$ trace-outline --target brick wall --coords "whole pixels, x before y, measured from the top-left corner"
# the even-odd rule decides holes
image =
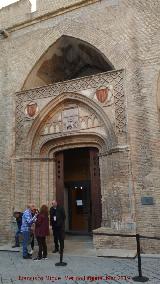
[[[160,6],[159,1],[125,0],[120,1],[103,1],[90,5],[53,18],[38,22],[34,25],[29,25],[13,31],[8,38],[4,39],[1,36],[0,45],[2,52],[0,60],[0,70],[1,74],[0,79],[0,137],[1,141],[0,150],[0,179],[1,183],[0,192],[2,204],[0,209],[1,223],[0,221],[1,240],[5,240],[10,230],[11,211],[13,206],[13,202],[14,180],[11,162],[15,154],[15,137],[14,128],[15,106],[14,95],[16,91],[20,91],[28,75],[35,64],[48,48],[63,34],[79,38],[91,44],[101,51],[109,60],[114,65],[115,69],[125,68],[125,84],[127,123],[127,139],[130,149],[131,167],[132,177],[131,186],[134,193],[136,212],[136,220],[138,232],[154,235],[160,235],[160,222],[159,218],[160,210],[160,182],[159,167],[160,163],[159,132],[159,123],[157,105],[157,83],[160,65],[160,37],[159,20]],[[141,196],[152,196],[154,200],[154,205],[141,205]],[[0,12],[0,17],[5,25],[4,19],[2,14],[3,8]],[[19,202],[25,197],[19,192]],[[4,220],[4,211],[6,212]]]
[[[16,24],[18,24],[26,20],[30,20],[31,18],[31,4],[29,0],[21,0],[10,5],[2,8],[1,10],[0,8],[0,29],[5,29],[8,27],[10,27]]]

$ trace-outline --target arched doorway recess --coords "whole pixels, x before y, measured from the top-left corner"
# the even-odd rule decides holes
[[[90,44],[80,39],[74,37],[63,35],[53,44],[47,50],[41,57],[32,69],[25,81],[22,89],[28,89],[64,81],[79,78],[113,70],[114,68],[107,58],[98,50]]]

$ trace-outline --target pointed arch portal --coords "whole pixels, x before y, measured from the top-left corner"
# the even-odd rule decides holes
[[[26,199],[29,203],[34,200],[38,208],[42,204],[50,205],[53,198],[57,198],[59,202],[65,206],[68,216],[66,230],[89,232],[102,226],[113,228],[122,227],[128,227],[134,223],[135,212],[133,194],[131,196],[130,177],[130,157],[128,151],[127,141],[125,105],[125,96],[123,86],[124,70],[113,71],[113,66],[100,51],[90,44],[79,39],[64,35],[48,48],[33,68],[24,83],[23,90],[16,95],[16,146],[15,171],[15,183],[14,204],[19,207],[18,200],[18,194],[23,195],[24,204],[20,206],[25,207]]]

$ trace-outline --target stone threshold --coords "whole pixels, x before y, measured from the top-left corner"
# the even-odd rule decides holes
[[[0,246],[0,251],[4,251],[15,252],[20,252],[21,250],[21,248],[20,247],[16,248],[12,248],[12,245],[14,244],[5,244]]]

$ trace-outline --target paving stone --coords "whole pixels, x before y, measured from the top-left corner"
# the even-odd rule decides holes
[[[66,277],[81,276],[95,276],[101,276],[106,277],[106,275],[115,276],[127,276],[131,277],[136,276],[138,272],[137,267],[137,259],[122,259],[108,258],[106,257],[102,258],[96,257],[74,256],[64,255],[64,261],[67,262],[67,266],[63,267],[56,267],[55,263],[59,261],[59,255],[54,255],[50,252],[48,256],[48,260],[43,260],[39,262],[36,262],[32,260],[23,260],[20,253],[0,252],[0,261],[1,265],[0,270],[0,274],[1,278],[0,283],[4,284],[4,283],[8,284],[13,283],[17,284],[19,283],[61,283],[65,284],[80,283],[93,283],[97,284],[112,283],[134,283],[131,279],[125,280],[95,280],[91,282],[88,280],[73,280]],[[160,283],[160,274],[159,269],[160,263],[160,259],[154,258],[146,258],[142,258],[142,270],[144,276],[149,277],[149,281],[147,283],[157,284]],[[32,281],[18,280],[19,277],[24,277],[25,276],[38,276],[43,278],[43,280],[36,280]],[[54,278],[59,276],[62,280],[56,280],[53,282]],[[50,280],[47,280],[46,276],[51,277]]]

